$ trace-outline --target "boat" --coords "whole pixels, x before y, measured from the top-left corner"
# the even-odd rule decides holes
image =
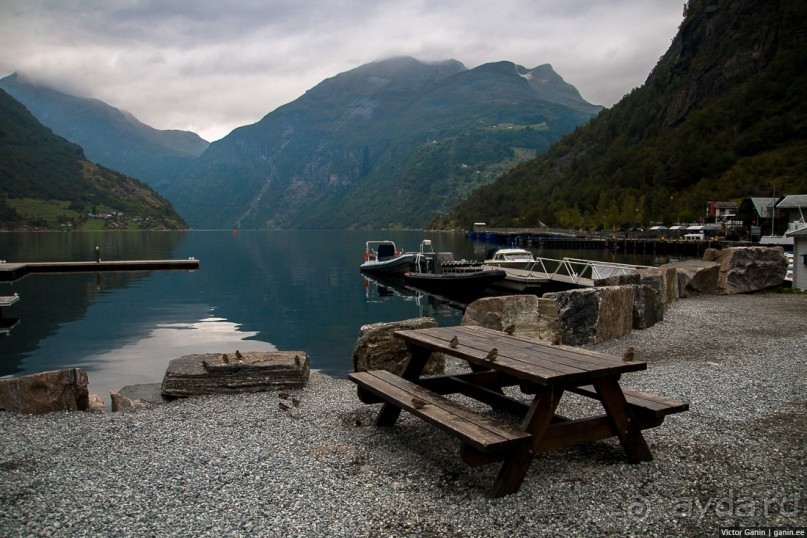
[[[525,249],[515,248],[503,248],[499,249],[494,249],[488,252],[483,265],[499,267],[504,267],[520,269],[525,269],[535,261],[533,254]]]
[[[503,269],[481,269],[473,271],[433,273],[424,273],[410,272],[404,274],[404,284],[427,292],[449,297],[480,297],[486,294],[486,289],[503,280],[507,274]]]
[[[484,268],[482,262],[461,260],[455,261],[452,253],[448,252],[435,253],[430,240],[424,240],[415,258],[414,270],[404,273],[404,285],[450,298],[476,298],[486,295],[485,290],[506,277],[506,272],[499,268]]]
[[[360,266],[360,271],[370,273],[397,274],[402,274],[411,270],[417,253],[409,252],[408,253],[399,251],[394,242],[386,240],[378,241],[367,241],[364,256],[364,261]]]
[[[791,252],[794,248],[794,241],[793,237],[787,235],[793,232],[807,227],[804,217],[802,216],[800,219],[790,222],[786,231],[782,236],[778,236],[770,235],[761,237],[759,244],[762,246],[780,246],[786,251]]]

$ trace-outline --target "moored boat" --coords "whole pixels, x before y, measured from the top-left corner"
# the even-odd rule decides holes
[[[371,273],[401,274],[411,270],[415,260],[416,253],[412,252],[407,253],[399,251],[394,242],[385,240],[379,241],[367,241],[364,256],[364,261],[360,266],[360,271]]]
[[[487,255],[484,264],[490,266],[524,269],[535,261],[533,254],[525,249],[517,248],[502,248],[491,250]]]
[[[420,290],[448,297],[455,297],[471,298],[480,297],[486,294],[486,289],[505,278],[506,272],[498,268],[484,268],[481,262],[476,261],[454,260],[451,252],[434,253],[430,240],[424,240],[415,259],[414,270],[404,273],[404,284]]]

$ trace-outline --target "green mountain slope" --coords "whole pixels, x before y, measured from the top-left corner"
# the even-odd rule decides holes
[[[88,159],[125,174],[139,179],[159,189],[185,171],[195,159],[210,145],[194,133],[174,130],[158,130],[144,124],[128,113],[119,110],[99,100],[74,96],[32,83],[17,74],[0,79],[0,87],[25,106],[44,125],[58,135],[79,145],[85,150]]]
[[[150,188],[134,179],[124,176],[86,160],[82,148],[57,136],[38,122],[22,104],[0,89],[0,229],[42,228],[47,229],[105,228],[118,227],[145,229],[176,229],[185,227],[185,223],[167,201]],[[97,215],[105,214],[106,218],[89,218],[90,213]]]
[[[634,90],[613,107],[553,146],[545,155],[522,165],[490,185],[481,188],[444,217],[434,221],[432,225],[467,228],[477,220],[496,226],[529,226],[542,222],[571,228],[632,226],[657,222],[692,221],[703,217],[708,200],[724,200],[759,195],[807,192],[807,105],[803,96],[807,81],[807,43],[804,30],[807,26],[807,3],[792,0],[758,2],[750,0],[691,0],[676,38],[641,88]]]
[[[485,65],[469,70],[454,60],[430,65],[407,57],[367,64],[324,81],[293,102],[277,109],[255,124],[240,128],[211,146],[184,176],[166,188],[165,193],[194,227],[306,228],[419,227],[456,204],[475,188],[488,183],[520,161],[545,151],[552,143],[592,117],[601,109],[584,101],[573,87],[567,84],[547,65],[531,70],[506,62]]]

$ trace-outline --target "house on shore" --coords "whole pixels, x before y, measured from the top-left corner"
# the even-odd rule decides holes
[[[793,238],[794,243],[793,258],[793,277],[792,284],[793,288],[807,291],[807,227],[787,232],[787,236]]]

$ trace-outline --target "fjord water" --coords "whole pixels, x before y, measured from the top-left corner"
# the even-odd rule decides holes
[[[463,306],[405,290],[387,287],[365,277],[358,271],[367,239],[390,239],[407,250],[416,250],[421,240],[429,237],[438,251],[452,251],[457,259],[482,259],[490,245],[468,241],[462,234],[405,231],[391,232],[351,231],[195,231],[189,232],[0,233],[0,258],[12,262],[95,260],[95,247],[99,246],[102,260],[199,258],[200,270],[30,275],[13,283],[0,283],[0,295],[19,293],[21,300],[2,314],[22,320],[9,336],[0,336],[0,375],[20,375],[68,367],[82,367],[88,371],[91,391],[106,397],[110,389],[133,384],[160,382],[170,360],[187,354],[257,350],[302,350],[309,354],[313,368],[341,378],[352,368],[352,353],[361,325],[424,316],[434,317],[440,325],[459,324]],[[553,258],[563,255],[620,261],[604,251],[566,252],[536,252]],[[653,263],[645,258],[631,263]]]

